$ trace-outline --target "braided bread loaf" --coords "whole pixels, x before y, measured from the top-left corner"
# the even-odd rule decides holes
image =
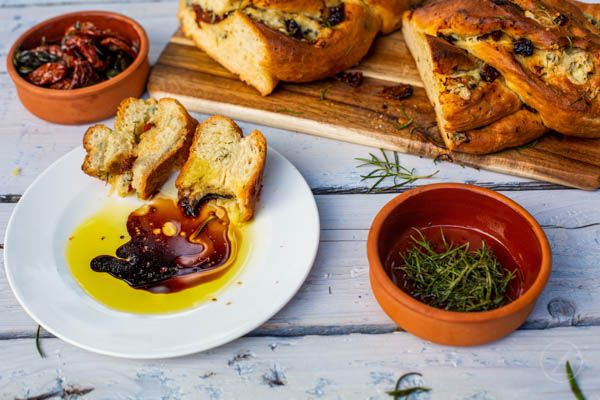
[[[420,0],[209,0],[181,0],[179,14],[184,33],[195,41],[196,45],[229,70],[254,87],[263,95],[269,95],[280,81],[297,82],[308,82],[332,76],[358,63],[368,51],[375,37],[379,32],[388,33],[399,28],[403,11]]]
[[[440,130],[448,149],[474,153],[488,153],[527,143],[551,129],[567,135],[600,139],[600,41],[599,6],[587,5],[571,0],[433,0],[403,15],[403,32],[407,43],[416,61],[430,99],[434,105]]]

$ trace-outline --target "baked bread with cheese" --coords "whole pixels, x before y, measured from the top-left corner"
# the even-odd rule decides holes
[[[189,156],[176,181],[179,203],[188,215],[196,215],[199,207],[206,201],[214,201],[217,205],[226,209],[230,219],[235,222],[246,222],[254,216],[256,201],[261,189],[263,172],[267,149],[266,140],[260,131],[254,130],[249,136],[244,137],[242,131],[231,119],[221,116],[214,116],[197,126]]]
[[[81,169],[87,174],[110,183],[119,195],[123,196],[137,192],[138,197],[146,199],[155,194],[168,178],[173,169],[181,166],[187,157],[197,122],[176,99],[164,98],[160,100],[128,98],[122,101],[119,107],[113,130],[103,125],[92,126],[86,132],[83,139],[83,144],[87,153]]]
[[[405,12],[403,19],[403,33],[408,46],[416,61],[428,95],[435,108],[439,127],[447,147],[452,150],[476,153],[488,153],[524,144],[544,134],[551,129],[567,135],[600,139],[600,28],[597,17],[600,7],[590,5],[582,6],[574,0],[431,0],[418,8]]]
[[[305,82],[327,78],[357,64],[367,53],[375,37],[379,32],[388,33],[398,28],[401,22],[402,12],[419,0],[194,0],[181,0],[178,14],[184,33],[194,41],[197,46],[230,71],[236,74],[245,82],[254,87],[263,95],[269,95],[280,81]]]

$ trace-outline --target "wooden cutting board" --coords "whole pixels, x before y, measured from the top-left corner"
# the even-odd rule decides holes
[[[151,72],[147,89],[153,97],[175,97],[189,110],[210,114],[222,114],[232,118],[339,140],[455,162],[463,165],[541,180],[581,189],[594,190],[600,187],[600,140],[590,140],[565,137],[558,134],[550,134],[528,146],[483,156],[455,152],[450,154],[444,149],[431,106],[427,98],[415,65],[400,32],[377,39],[369,54],[355,70],[363,72],[365,78],[360,86],[354,87],[333,79],[301,84],[280,83],[272,95],[264,97],[251,87],[243,83],[201,51],[179,30],[170,40]],[[383,88],[405,83],[415,86],[413,96],[402,101],[385,99],[382,93]],[[398,129],[404,111],[414,121],[408,128]]]

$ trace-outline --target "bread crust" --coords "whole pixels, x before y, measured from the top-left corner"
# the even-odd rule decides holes
[[[430,36],[443,35],[452,37],[456,46],[466,50],[473,56],[492,66],[500,72],[508,88],[518,96],[524,103],[538,111],[542,120],[547,127],[567,135],[600,139],[600,36],[600,32],[586,17],[573,1],[549,0],[538,1],[526,0],[503,1],[485,0],[434,0],[407,14],[406,18],[416,25],[416,29]],[[535,48],[532,55],[516,54],[513,47],[514,40],[529,39]],[[555,57],[560,61],[556,66],[541,65],[544,58]],[[494,32],[502,32],[502,40],[496,41],[484,36]],[[572,71],[573,66],[579,69],[580,65],[575,63],[583,64],[584,71],[577,76]],[[545,15],[553,17],[561,15],[566,18],[559,24]],[[590,12],[595,12],[596,7],[584,8]]]

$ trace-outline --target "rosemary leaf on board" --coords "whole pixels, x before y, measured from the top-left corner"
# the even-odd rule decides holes
[[[422,176],[415,175],[414,169],[409,170],[401,165],[399,161],[397,152],[394,152],[394,162],[390,161],[385,151],[380,149],[383,156],[383,161],[370,152],[371,159],[361,158],[354,159],[363,163],[357,167],[370,166],[374,168],[372,171],[365,175],[361,175],[361,181],[370,180],[375,180],[375,183],[368,189],[367,194],[374,193],[381,193],[385,191],[389,191],[414,182],[419,179],[431,178],[439,172],[439,170],[431,174]],[[379,185],[387,178],[393,178],[393,185],[388,187],[378,189]]]

